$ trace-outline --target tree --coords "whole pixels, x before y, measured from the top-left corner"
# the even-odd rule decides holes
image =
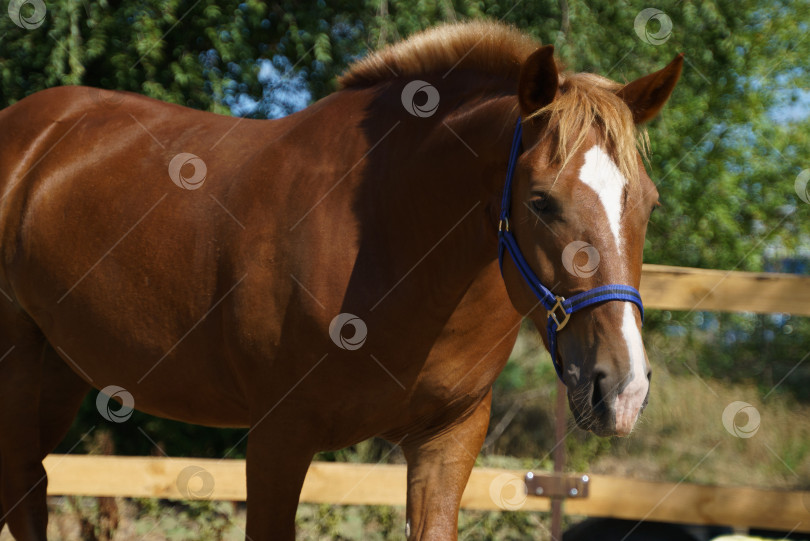
[[[17,16],[0,17],[0,106],[4,106],[38,90],[57,85],[78,84],[138,92],[158,99],[222,113],[229,113],[228,100],[241,92],[260,97],[262,91],[257,60],[281,54],[306,73],[310,86],[317,95],[326,94],[338,69],[365,46],[358,38],[358,24],[352,13],[361,12],[362,4],[342,1],[340,13],[323,3],[284,2],[268,4],[254,0],[244,1],[182,0],[129,2],[53,0],[12,0],[11,5]],[[33,29],[19,26],[36,14],[38,4],[46,12]]]

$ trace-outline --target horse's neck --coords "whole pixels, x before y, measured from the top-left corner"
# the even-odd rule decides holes
[[[391,134],[391,141],[387,143],[389,163],[381,162],[373,197],[367,201],[374,204],[375,221],[384,233],[395,263],[387,279],[400,278],[403,270],[411,269],[411,276],[401,285],[403,297],[409,291],[424,304],[431,304],[441,313],[456,305],[474,281],[501,279],[486,270],[497,258],[497,218],[516,113],[514,98],[481,99],[480,95],[458,106],[453,112],[434,118],[406,118]],[[453,96],[444,94],[441,99],[452,102]]]
[[[438,120],[427,131],[415,124],[413,136],[406,136],[413,141],[413,152],[405,155],[412,156],[414,172],[404,179],[410,191],[410,199],[425,209],[419,215],[435,234],[447,234],[454,227],[459,233],[443,249],[448,251],[448,266],[453,267],[455,262],[480,266],[494,260],[497,254],[497,223],[508,157],[516,114],[513,110],[514,99],[502,98],[463,106]]]

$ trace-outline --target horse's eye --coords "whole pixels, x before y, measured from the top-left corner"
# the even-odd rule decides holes
[[[539,213],[547,212],[551,208],[551,204],[550,199],[546,194],[533,193],[529,203],[533,211]]]

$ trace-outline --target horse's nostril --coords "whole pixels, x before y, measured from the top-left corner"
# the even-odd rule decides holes
[[[592,401],[592,405],[595,410],[603,405],[604,397],[602,388],[602,384],[606,377],[605,373],[601,371],[596,371],[594,374],[593,384]]]
[[[646,375],[647,377],[648,382],[651,381],[652,371],[650,370],[648,370]]]

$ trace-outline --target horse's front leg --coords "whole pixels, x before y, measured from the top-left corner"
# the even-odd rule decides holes
[[[457,536],[459,503],[473,466],[485,438],[490,416],[491,390],[468,416],[448,426],[441,427],[430,434],[402,444],[408,465],[407,512],[406,532],[409,540],[456,540]]]
[[[295,541],[295,519],[301,488],[314,453],[302,441],[297,435],[269,422],[254,425],[248,438],[247,453],[247,512],[246,539],[254,541]]]

